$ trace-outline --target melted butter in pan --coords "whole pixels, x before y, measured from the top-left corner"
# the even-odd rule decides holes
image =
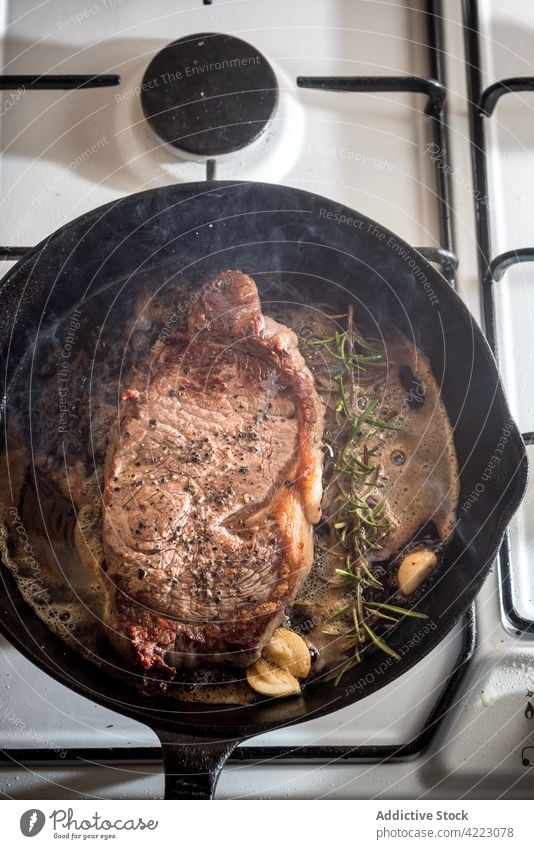
[[[15,577],[23,597],[54,632],[97,664],[111,665],[119,675],[121,661],[113,657],[103,633],[102,607],[106,577],[102,553],[101,489],[108,430],[115,417],[120,387],[127,385],[132,368],[149,357],[151,348],[164,333],[173,314],[172,330],[181,329],[186,312],[171,312],[174,294],[170,289],[166,296],[147,306],[141,295],[134,301],[129,325],[110,328],[104,349],[96,356],[97,378],[89,383],[87,377],[94,365],[99,325],[87,315],[87,327],[80,329],[80,342],[70,364],[70,386],[73,411],[67,438],[57,439],[57,345],[54,340],[61,337],[61,326],[52,330],[48,356],[45,349],[40,361],[40,392],[33,398],[32,441],[33,456],[28,452],[28,372],[22,368],[18,389],[9,402],[7,446],[0,458],[0,546],[2,558]],[[386,510],[391,529],[375,561],[391,591],[395,577],[395,556],[411,545],[421,529],[427,529],[436,547],[446,542],[453,531],[458,495],[458,470],[450,423],[427,358],[396,330],[383,328],[385,367],[381,380],[381,415],[391,414],[402,428],[380,434],[376,459],[380,468],[376,498],[386,495]],[[337,666],[345,653],[343,641],[323,634],[324,617],[347,598],[347,584],[334,573],[345,557],[325,524],[315,531],[315,564],[287,621],[318,650],[317,673]],[[335,439],[335,366],[313,342],[343,328],[343,319],[332,317],[329,307],[289,306],[279,301],[263,305],[267,314],[293,328],[327,409],[327,426]],[[189,670],[190,679],[170,685],[169,694],[183,699],[225,703],[248,703],[255,696],[234,669]],[[332,472],[332,461],[327,452],[326,480]]]

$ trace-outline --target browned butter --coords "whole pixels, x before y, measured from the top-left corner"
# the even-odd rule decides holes
[[[0,547],[3,560],[15,577],[21,593],[51,630],[95,663],[119,672],[124,661],[113,655],[101,622],[106,576],[102,568],[101,490],[108,429],[115,418],[120,387],[127,384],[131,368],[168,334],[183,327],[186,311],[172,306],[177,293],[170,288],[160,299],[145,303],[141,294],[132,301],[131,315],[120,328],[101,326],[83,314],[69,360],[68,390],[72,411],[62,432],[58,412],[58,360],[69,325],[68,315],[51,330],[31,375],[39,391],[28,392],[30,365],[24,363],[8,403],[7,442],[1,457],[0,494]],[[381,414],[391,415],[401,428],[379,434],[377,459],[380,469],[375,497],[387,496],[387,515],[392,529],[383,548],[372,557],[390,597],[395,594],[395,577],[399,553],[421,544],[421,539],[438,550],[452,535],[458,498],[458,468],[450,422],[428,360],[415,345],[390,326],[381,328],[385,360],[379,383],[382,388]],[[344,557],[325,524],[315,530],[315,564],[293,607],[288,612],[287,624],[305,637],[313,651],[315,675],[336,668],[347,652],[343,639],[323,633],[325,616],[347,598],[347,583],[334,573]],[[343,327],[343,317],[333,317],[328,307],[286,304],[280,299],[264,305],[265,312],[296,330],[303,355],[315,376],[317,388],[327,407],[327,438],[336,443],[334,364],[313,342]],[[240,670],[212,668],[183,671],[168,692],[183,699],[244,704],[255,699]],[[326,448],[326,484],[331,466],[332,446]],[[195,297],[185,291],[181,298]]]

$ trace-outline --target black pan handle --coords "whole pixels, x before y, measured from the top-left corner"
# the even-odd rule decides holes
[[[188,736],[171,731],[155,729],[162,745],[165,776],[165,799],[173,800],[186,799],[195,799],[202,800],[213,799],[219,775],[228,757],[241,740],[237,739],[222,740]]]

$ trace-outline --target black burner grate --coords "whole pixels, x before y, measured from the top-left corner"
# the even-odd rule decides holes
[[[331,764],[337,761],[355,761],[382,762],[390,760],[404,760],[424,753],[450,709],[457,705],[456,698],[459,686],[476,648],[476,631],[475,608],[473,604],[464,620],[462,647],[458,658],[445,684],[442,692],[418,734],[414,739],[404,744],[350,746],[346,745],[288,746],[239,746],[230,757],[229,762],[289,762],[313,760]],[[0,749],[0,764],[60,763],[65,764],[80,763],[102,764],[126,762],[152,763],[161,761],[161,747],[109,747],[105,748],[87,747],[64,747],[60,750],[38,748]]]
[[[455,285],[458,260],[454,252],[454,238],[452,218],[452,188],[447,120],[446,84],[444,68],[444,49],[441,0],[426,0],[424,12],[426,22],[430,77],[298,77],[298,86],[333,91],[358,92],[379,91],[417,92],[427,97],[425,112],[431,122],[433,139],[440,152],[439,161],[435,160],[436,197],[439,217],[440,247],[422,247],[417,250],[428,260],[437,265],[451,285]],[[340,760],[386,761],[403,759],[422,754],[432,740],[449,709],[455,706],[459,686],[476,647],[476,627],[474,605],[465,617],[463,624],[463,645],[459,656],[441,694],[416,738],[402,745],[274,747],[242,746],[235,751],[231,760],[260,762],[314,760],[331,763]],[[160,747],[139,747],[81,748],[68,748],[67,756],[62,752],[61,763],[156,762],[162,760]],[[0,749],[0,763],[44,763],[57,761],[61,757],[48,749]],[[117,85],[118,78],[96,77],[80,78],[71,77],[55,78],[33,77],[40,82],[49,80],[51,85],[35,85],[31,87],[71,88],[86,87],[96,80],[108,80],[98,85]],[[23,256],[28,247],[0,247],[0,258],[14,260]],[[17,88],[22,77],[0,77],[0,88]],[[216,160],[212,157],[207,160],[207,178],[212,179],[215,174]],[[211,0],[204,0],[204,5],[210,5]]]
[[[474,181],[474,198],[476,215],[478,266],[482,290],[482,301],[484,329],[493,351],[497,355],[497,337],[494,289],[510,268],[518,263],[534,261],[534,247],[523,248],[492,257],[492,240],[489,207],[489,189],[485,126],[487,119],[491,117],[499,99],[508,93],[522,91],[534,91],[534,77],[510,78],[498,81],[483,90],[482,85],[479,18],[477,0],[464,0],[464,26],[470,118],[472,165]],[[508,620],[518,633],[534,633],[534,622],[524,619],[516,609],[513,597],[509,537],[507,532],[498,559],[501,579],[503,607]],[[534,433],[526,432],[521,435],[528,446],[534,444]]]

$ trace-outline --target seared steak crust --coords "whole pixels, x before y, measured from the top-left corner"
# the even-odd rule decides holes
[[[172,676],[177,666],[223,661],[245,666],[254,661],[284,616],[284,608],[293,600],[313,561],[312,526],[320,518],[323,408],[292,331],[263,316],[254,280],[238,271],[227,271],[206,282],[189,311],[187,334],[177,334],[155,348],[150,360],[139,372],[134,386],[125,391],[108,447],[103,515],[105,556],[108,576],[107,623],[114,630],[116,644],[143,667]]]

